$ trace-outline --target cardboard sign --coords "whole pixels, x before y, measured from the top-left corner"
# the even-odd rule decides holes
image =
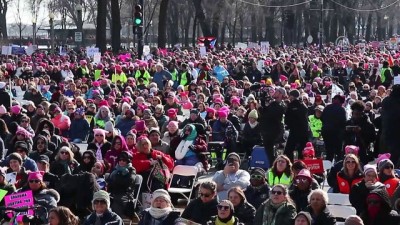
[[[93,61],[95,63],[100,63],[101,61],[101,53],[99,52],[95,53],[94,52]]]
[[[323,164],[323,160],[321,159],[303,159],[305,160],[301,160],[306,164],[307,167],[313,175],[314,174],[323,173],[324,171]]]
[[[31,190],[25,192],[17,193],[5,196],[4,201],[5,199],[5,206],[14,208],[29,207],[34,205],[34,200],[33,195]],[[24,215],[34,215],[34,211],[33,210],[29,210],[26,212],[21,212],[17,218],[17,221],[21,222]],[[13,213],[8,213],[7,215],[11,218],[13,215]]]
[[[394,83],[394,85],[399,84],[400,84],[400,76],[395,76],[393,81]]]
[[[16,182],[16,178],[17,174],[16,172],[11,172],[13,173],[7,173],[5,178],[8,183],[13,184]]]

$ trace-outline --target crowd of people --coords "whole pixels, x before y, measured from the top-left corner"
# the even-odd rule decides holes
[[[400,125],[400,85],[395,83],[400,72],[399,60],[400,54],[395,51],[381,52],[369,46],[364,53],[356,47],[350,48],[350,53],[342,53],[337,49],[325,49],[326,53],[321,53],[312,46],[307,48],[271,48],[268,53],[253,49],[215,49],[202,55],[196,50],[152,51],[150,59],[142,60],[106,52],[97,64],[83,52],[71,51],[62,56],[38,51],[31,55],[1,56],[0,79],[0,152],[1,159],[0,188],[10,194],[31,190],[36,203],[45,207],[50,215],[38,218],[53,225],[60,224],[122,224],[122,218],[132,218],[135,212],[136,193],[152,193],[150,208],[143,211],[139,224],[185,224],[186,219],[200,224],[291,225],[333,225],[337,221],[327,208],[328,196],[319,186],[326,180],[324,174],[310,172],[302,159],[322,158],[336,162],[326,178],[332,192],[349,194],[351,203],[357,209],[357,215],[348,218],[347,225],[363,224],[374,225],[384,221],[388,224],[399,224],[400,218],[395,211],[400,210],[398,176],[400,139],[396,130]],[[167,193],[172,171],[176,165],[195,166],[201,174],[210,171],[209,146],[210,141],[223,143],[224,161],[211,180],[197,185],[198,197],[192,199],[181,215],[174,210],[178,197]],[[250,169],[243,165],[256,145],[263,146],[272,167]],[[15,179],[8,180],[9,174],[16,174]],[[83,143],[87,143],[87,149],[80,149]],[[377,166],[368,165],[376,159]],[[142,180],[141,189],[137,185],[138,180]]]

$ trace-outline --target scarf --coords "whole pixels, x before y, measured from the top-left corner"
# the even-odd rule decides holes
[[[72,172],[70,166],[69,167],[70,161],[64,160],[60,160],[60,162],[63,166],[64,168],[65,174],[72,174]]]
[[[179,160],[183,159],[189,150],[189,147],[195,142],[192,140],[182,140],[179,144],[175,151],[175,157],[178,161]]]
[[[103,160],[101,148],[103,144],[104,143],[100,144],[96,143],[97,148],[96,153],[96,158],[98,161],[102,161]]]
[[[275,225],[275,217],[276,213],[281,206],[287,202],[283,202],[278,204],[273,203],[270,199],[268,203],[268,204],[265,205],[264,210],[263,217],[263,221],[264,221],[262,225]]]
[[[152,217],[156,219],[159,219],[168,215],[172,210],[172,208],[171,207],[163,208],[164,209],[156,208],[151,206],[149,210],[149,212]]]
[[[118,164],[116,165],[114,170],[111,174],[110,177],[111,179],[115,177],[114,176],[118,173],[122,174],[124,176],[128,174],[129,172],[129,168],[132,167],[131,163],[127,164],[127,165],[123,167]]]
[[[231,216],[224,220],[219,218],[218,216],[216,220],[215,222],[215,225],[233,225],[235,223],[235,219],[231,214]]]
[[[253,129],[258,125],[258,122],[257,121],[253,123],[253,124],[249,122],[250,127]]]

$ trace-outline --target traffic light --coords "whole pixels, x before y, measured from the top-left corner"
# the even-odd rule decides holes
[[[138,4],[135,7],[134,17],[134,21],[133,22],[135,27],[142,27],[143,25],[143,21],[142,6]]]

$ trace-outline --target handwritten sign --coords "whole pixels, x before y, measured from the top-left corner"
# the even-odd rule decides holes
[[[303,159],[305,160],[301,160],[306,164],[307,167],[313,175],[314,174],[323,173],[324,171],[323,164],[323,160],[321,159]]]
[[[34,205],[34,200],[33,195],[31,190],[25,192],[17,193],[5,196],[4,201],[5,199],[5,206],[8,207],[17,208],[26,207],[30,207]],[[27,212],[23,212],[18,215],[17,220],[17,221],[21,222],[24,215],[34,215],[34,211],[32,210],[28,210]],[[10,218],[13,216],[13,213],[7,213]]]

